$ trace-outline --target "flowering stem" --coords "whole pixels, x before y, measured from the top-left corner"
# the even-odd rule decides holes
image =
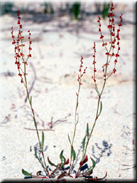
[[[77,97],[76,100],[75,115],[75,125],[74,129],[73,136],[71,144],[71,148],[70,159],[70,165],[69,174],[73,166],[74,162],[74,157],[73,159],[73,163],[72,160],[72,149],[74,152],[73,145],[76,132],[76,128],[79,121],[79,115],[77,116],[78,107],[79,103],[79,97],[80,89],[82,84],[81,79],[86,72],[87,66],[84,70],[82,74],[81,71],[82,73],[83,61],[82,62],[83,58],[81,55],[81,61],[80,59],[81,64],[80,65],[78,79],[77,80],[79,84],[78,87],[78,92],[76,94]]]
[[[45,167],[44,167],[46,170],[49,176],[49,170],[48,172],[47,165],[46,164],[44,155],[41,143],[40,142],[39,132],[38,131],[36,121],[34,110],[33,111],[32,104],[30,99],[29,92],[27,86],[27,78],[25,74],[24,75],[25,84],[24,85],[26,89],[27,96],[30,106],[33,117],[34,125],[36,129],[37,136],[39,144],[39,146],[41,150],[44,163]],[[26,64],[24,64],[24,73],[26,73]]]

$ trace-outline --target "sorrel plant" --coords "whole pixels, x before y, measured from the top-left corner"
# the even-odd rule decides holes
[[[18,10],[18,19],[17,23],[19,27],[17,38],[13,35],[13,26],[11,32],[13,41],[12,42],[15,46],[15,63],[17,66],[18,74],[21,79],[21,83],[23,83],[26,90],[27,96],[32,114],[32,116],[37,135],[38,141],[42,156],[43,161],[38,158],[37,151],[35,148],[35,155],[38,160],[41,164],[43,168],[47,175],[43,175],[41,171],[37,172],[36,176],[29,173],[22,168],[22,173],[26,176],[40,178],[52,178],[55,173],[60,170],[61,174],[57,178],[59,179],[64,176],[67,175],[73,178],[85,177],[91,180],[99,179],[97,177],[93,178],[89,177],[92,173],[95,166],[95,161],[91,158],[93,165],[90,167],[85,166],[88,159],[87,151],[88,145],[90,140],[97,121],[101,113],[102,109],[102,103],[101,98],[107,81],[110,76],[116,72],[116,65],[119,57],[120,45],[120,38],[119,36],[120,32],[120,28],[122,25],[122,13],[120,16],[120,23],[116,32],[115,24],[115,20],[114,18],[115,14],[113,13],[114,7],[112,1],[110,4],[110,8],[108,16],[109,23],[108,24],[108,28],[110,36],[110,41],[106,42],[103,35],[101,27],[101,19],[99,15],[97,21],[99,25],[99,29],[98,30],[100,34],[100,38],[102,41],[102,45],[105,49],[106,60],[102,67],[102,72],[103,84],[101,90],[99,91],[96,78],[96,71],[97,73],[96,64],[96,45],[94,41],[93,50],[94,51],[93,58],[93,69],[94,73],[92,77],[98,97],[97,105],[96,114],[92,128],[90,130],[88,122],[86,125],[86,133],[82,141],[82,157],[79,163],[79,167],[76,172],[74,177],[72,175],[72,171],[74,168],[74,163],[76,160],[76,154],[74,146],[74,142],[77,128],[77,125],[79,122],[78,108],[79,104],[80,90],[82,83],[82,77],[86,72],[87,66],[83,71],[83,57],[81,56],[79,71],[78,80],[77,78],[78,84],[78,90],[76,94],[75,120],[75,124],[72,140],[68,134],[68,138],[70,145],[70,158],[66,159],[63,154],[64,149],[61,151],[60,156],[61,163],[59,163],[56,165],[50,161],[49,157],[47,157],[47,161],[51,166],[55,166],[55,168],[50,174],[44,155],[44,133],[42,130],[41,141],[40,136],[37,124],[34,110],[32,106],[32,97],[29,92],[28,88],[27,77],[27,70],[28,60],[31,56],[31,52],[32,48],[31,45],[32,43],[30,30],[28,30],[29,35],[28,37],[29,43],[28,54],[25,59],[24,50],[25,45],[23,42],[24,37],[23,34],[20,13]],[[110,63],[113,59],[114,64],[113,68],[108,75],[108,70]],[[66,164],[70,164],[68,168],[64,168]],[[84,173],[82,173],[84,166],[86,167]]]

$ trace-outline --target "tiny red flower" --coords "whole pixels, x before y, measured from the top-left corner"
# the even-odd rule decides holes
[[[101,39],[105,36],[101,35],[100,38]]]
[[[115,60],[114,63],[115,65],[117,62],[117,60]]]
[[[119,54],[116,54],[116,57],[119,57]]]
[[[17,75],[22,76],[22,74],[20,73]]]
[[[23,83],[23,78],[21,78],[21,83]]]
[[[108,25],[108,28],[111,29],[112,27],[112,25]]]
[[[97,62],[93,61],[93,65],[94,64]]]
[[[28,57],[31,57],[31,54],[29,54]]]
[[[117,72],[116,71],[116,69],[113,69],[113,73]]]

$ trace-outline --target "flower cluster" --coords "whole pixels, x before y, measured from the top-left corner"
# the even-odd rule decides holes
[[[115,14],[113,13],[114,7],[113,3],[111,1],[110,10],[108,15],[109,21],[109,23],[107,27],[108,27],[110,33],[110,37],[111,41],[109,42],[110,46],[110,48],[108,51],[107,46],[108,43],[104,41],[104,37],[102,33],[101,26],[101,21],[100,23],[101,19],[99,15],[97,21],[99,24],[99,30],[98,30],[100,33],[100,38],[102,41],[102,47],[105,47],[106,51],[105,55],[107,55],[107,62],[102,66],[103,72],[103,76],[106,81],[107,68],[112,57],[115,57],[114,62],[114,66],[113,70],[111,74],[116,72],[115,65],[116,67],[117,60],[120,55],[119,56],[120,44],[120,38],[119,36],[120,28],[122,25],[123,20],[122,17],[123,13],[119,18],[120,18],[120,22],[118,26],[119,28],[117,29],[117,33],[114,32],[116,32],[115,29],[115,20],[114,18]],[[93,56],[94,58],[93,62],[94,68],[94,76],[92,76],[93,81],[96,82],[95,75],[96,70],[95,65],[96,61],[95,63],[95,53],[96,51],[95,46],[95,42],[94,44],[94,48],[93,46],[94,52]],[[114,50],[116,46],[117,44],[117,50],[114,54]]]
[[[78,76],[77,82],[78,81],[80,85],[82,85],[81,80],[82,76],[86,73],[87,66],[84,70],[82,74],[81,71],[82,73],[83,61],[82,62],[83,58],[81,55],[81,61],[80,59],[81,64],[80,65],[79,72],[80,74]]]
[[[11,27],[12,41],[13,39],[12,44],[16,45],[15,46],[15,50],[14,48],[15,56],[14,55],[15,60],[15,64],[17,65],[18,72],[19,72],[18,74],[21,78],[21,83],[23,83],[23,79],[22,75],[24,75],[24,76],[28,74],[25,72],[23,72],[22,68],[21,70],[21,65],[20,58],[22,58],[22,63],[26,65],[27,65],[27,61],[29,57],[31,57],[30,51],[32,50],[31,46],[32,42],[30,39],[30,34],[31,36],[30,30],[28,30],[29,35],[28,40],[29,38],[29,54],[27,56],[26,62],[25,60],[23,52],[23,47],[25,47],[25,43],[24,45],[23,42],[24,36],[22,36],[22,25],[20,21],[21,21],[20,12],[19,10],[17,15],[18,17],[17,25],[18,23],[19,27],[19,30],[17,35],[17,39],[15,39],[15,36],[13,34],[13,27]]]
[[[95,66],[96,62],[95,59],[96,47],[95,48],[96,45],[94,41],[94,47],[93,48],[94,52],[93,56],[94,60],[93,59],[94,71],[94,76],[92,76],[93,81],[96,82],[95,77],[95,72],[97,72]]]

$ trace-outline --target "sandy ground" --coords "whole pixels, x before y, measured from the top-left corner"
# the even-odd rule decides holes
[[[45,148],[46,146],[45,156],[49,156],[53,162],[58,163],[60,151],[64,149],[64,155],[69,158],[70,148],[67,137],[68,133],[72,137],[74,126],[74,118],[76,95],[78,88],[77,77],[81,54],[84,58],[84,67],[88,67],[87,72],[83,78],[83,83],[80,94],[79,107],[79,115],[80,119],[77,129],[76,137],[74,145],[77,153],[80,148],[81,142],[84,136],[87,122],[89,123],[91,129],[95,117],[97,102],[97,96],[91,76],[93,75],[93,42],[95,41],[97,45],[97,82],[100,89],[102,85],[102,70],[102,66],[105,61],[105,51],[102,47],[98,30],[97,15],[90,16],[85,19],[78,22],[72,21],[67,16],[55,17],[50,21],[45,21],[44,17],[30,15],[24,14],[22,20],[24,31],[24,36],[28,37],[27,30],[30,29],[32,34],[32,58],[29,59],[28,72],[28,84],[30,88],[33,81],[35,83],[31,92],[34,111],[35,109],[39,130],[44,128],[45,138]],[[109,78],[102,97],[103,109],[94,131],[87,151],[89,156],[95,159],[96,165],[92,176],[103,177],[107,171],[107,180],[130,179],[134,179],[136,171],[132,168],[135,163],[134,157],[135,149],[133,142],[135,130],[134,120],[135,116],[134,106],[135,92],[134,84],[135,80],[135,66],[134,39],[135,29],[134,10],[131,6],[129,11],[124,12],[123,19],[124,19],[120,34],[121,39],[120,42],[120,57],[116,66],[117,72]],[[17,17],[9,15],[0,16],[0,22],[2,26],[0,32],[0,53],[1,57],[0,64],[0,156],[0,180],[9,179],[21,179],[25,176],[20,172],[22,168],[34,174],[39,170],[43,170],[34,155],[34,148],[37,143],[37,138],[28,104],[25,100],[26,96],[25,89],[20,82],[20,78],[17,76],[18,72],[14,63],[14,48],[11,42],[11,26],[15,27],[15,35],[17,31],[16,23]],[[106,40],[109,40],[109,34],[106,28],[108,23],[107,20],[102,20],[102,29]],[[52,117],[55,124],[51,130],[47,131],[48,125]],[[117,12],[116,23],[119,21],[119,12]],[[63,122],[62,120],[68,115],[67,120]],[[25,41],[27,53],[27,38]]]

